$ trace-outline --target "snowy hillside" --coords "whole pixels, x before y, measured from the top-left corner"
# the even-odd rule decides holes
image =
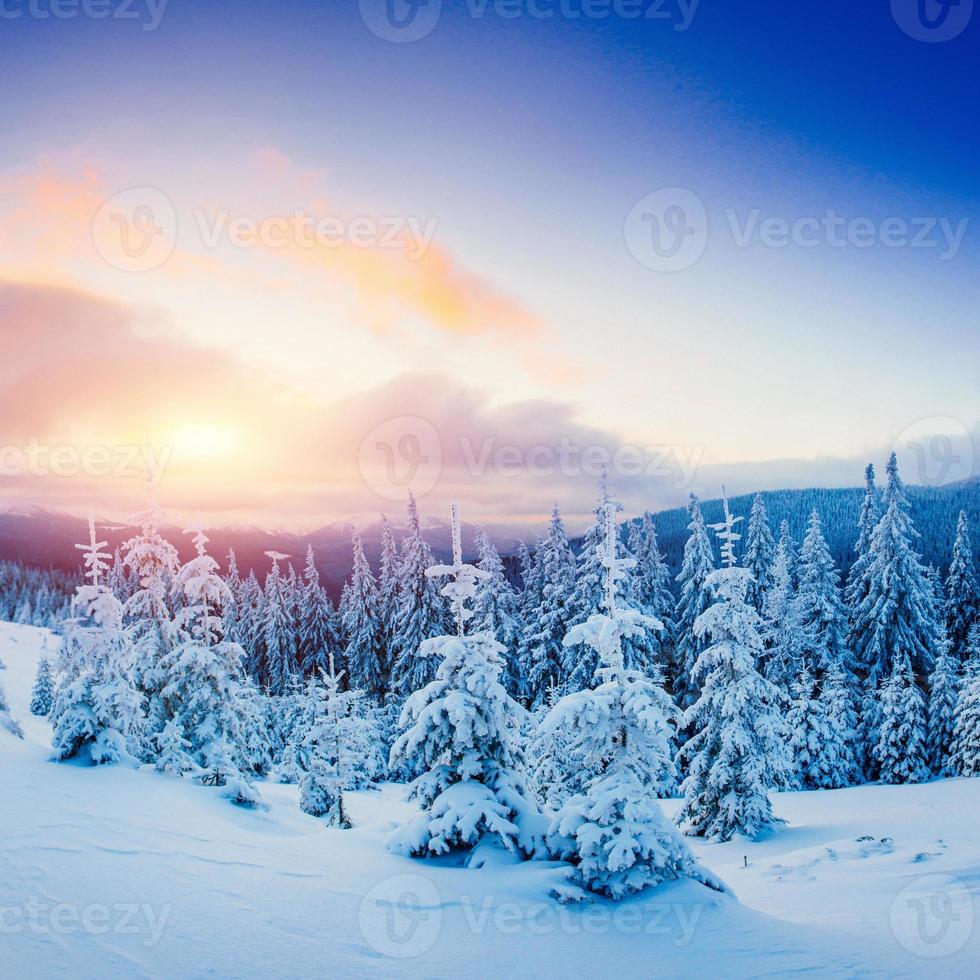
[[[511,863],[492,852],[483,868],[464,870],[447,859],[423,861],[393,855],[384,846],[391,829],[413,812],[397,785],[350,795],[353,831],[332,830],[298,810],[295,787],[263,783],[268,813],[232,808],[213,791],[151,771],[112,766],[93,769],[48,762],[49,726],[28,713],[31,684],[43,644],[58,641],[38,628],[0,624],[0,680],[26,736],[22,742],[0,730],[0,976],[159,977],[564,976],[786,976],[810,969],[822,977],[970,975],[980,963],[974,894],[980,882],[980,829],[969,816],[980,808],[980,780],[953,779],[918,785],[774,794],[774,812],[788,822],[755,843],[691,844],[702,862],[728,884],[734,897],[720,895],[692,882],[665,885],[618,904],[598,900],[582,908],[559,907],[547,893],[564,872],[557,863]]]

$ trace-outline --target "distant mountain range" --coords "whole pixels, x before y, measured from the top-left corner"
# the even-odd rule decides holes
[[[304,534],[242,526],[209,529],[210,551],[225,567],[225,557],[233,547],[241,570],[254,569],[261,582],[270,565],[267,551],[290,555],[282,564],[293,563],[299,573],[304,563],[307,546],[311,544],[322,581],[335,600],[351,570],[350,524],[337,522]],[[79,517],[39,507],[0,510],[0,560],[17,560],[33,566],[77,570],[80,562],[74,544],[87,538],[86,522]],[[821,515],[828,544],[843,574],[850,566],[863,488],[763,491],[772,531],[777,538],[780,521],[786,519],[797,542],[801,542],[811,510],[816,507]],[[980,549],[980,479],[974,479],[942,487],[908,487],[913,520],[920,534],[919,549],[926,560],[944,573],[949,563],[959,510],[966,510],[974,532],[974,545]],[[653,514],[660,546],[675,574],[680,564],[687,535],[688,513],[684,507]],[[514,556],[522,539],[532,548],[536,529],[526,526],[487,525],[487,533],[503,556]],[[451,552],[451,532],[447,521],[427,518],[422,531],[437,558],[447,559]],[[381,521],[359,528],[368,558],[376,571],[380,556]],[[133,534],[133,528],[108,521],[98,521],[99,532],[112,550]],[[192,554],[190,538],[174,525],[162,530],[185,560]],[[732,511],[747,518],[740,526],[744,535],[753,495],[731,498]],[[722,502],[718,499],[701,503],[708,523],[722,520]],[[473,524],[462,525],[464,555],[472,558],[475,551]],[[400,538],[405,528],[394,523],[396,539]],[[506,561],[510,573],[516,573],[515,560]]]

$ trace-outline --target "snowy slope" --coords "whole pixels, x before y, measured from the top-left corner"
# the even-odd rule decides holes
[[[9,668],[0,675],[27,736],[22,743],[0,732],[0,976],[143,977],[474,977],[779,976],[811,971],[822,977],[942,976],[980,969],[980,936],[973,928],[973,895],[980,881],[980,829],[970,816],[980,808],[980,781],[950,780],[919,787],[879,787],[777,796],[774,809],[789,822],[759,844],[694,845],[703,861],[726,880],[738,898],[718,895],[696,884],[670,885],[618,906],[600,901],[585,909],[560,909],[547,895],[561,868],[547,864],[516,865],[492,859],[480,870],[463,870],[449,861],[420,862],[390,854],[383,845],[391,827],[412,812],[397,785],[350,800],[355,830],[332,831],[297,809],[295,787],[262,784],[269,813],[236,810],[212,791],[146,770],[86,769],[47,762],[48,725],[27,713],[30,688],[45,632],[0,623],[0,657]]]

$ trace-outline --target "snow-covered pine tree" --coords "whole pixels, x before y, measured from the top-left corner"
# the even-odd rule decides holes
[[[868,584],[865,577],[870,558],[871,540],[875,529],[881,517],[881,511],[879,495],[875,485],[875,472],[873,464],[868,464],[865,470],[866,487],[858,520],[858,536],[854,546],[855,559],[849,571],[845,591],[845,598],[850,614],[850,632],[848,636],[848,647],[853,650],[861,648],[861,639],[858,633],[860,627],[855,615],[867,594]]]
[[[161,663],[161,668],[168,681],[161,693],[169,717],[179,723],[179,731],[189,744],[188,754],[202,773],[204,784],[222,787],[222,795],[237,805],[262,806],[261,799],[244,769],[242,717],[243,653],[239,645],[223,639],[222,607],[231,599],[228,587],[218,572],[218,564],[206,551],[208,539],[202,525],[190,529],[196,553],[175,575],[174,590],[180,600],[176,641]]]
[[[874,756],[880,780],[884,783],[907,783],[924,781],[929,775],[926,760],[927,747],[926,743],[927,729],[926,705],[911,666],[909,654],[902,649],[894,658],[891,674],[880,687],[881,716]]]
[[[307,675],[329,669],[332,655],[335,664],[340,654],[335,611],[332,602],[320,583],[318,571],[315,564],[312,545],[308,545],[299,602],[299,655],[302,672]]]
[[[756,666],[763,651],[760,616],[746,600],[749,570],[736,567],[734,545],[739,536],[733,529],[737,519],[729,511],[727,497],[723,497],[725,521],[715,526],[721,543],[723,567],[709,575],[706,581],[716,600],[696,620],[692,629],[696,638],[710,637],[710,645],[699,655],[692,672],[701,692],[697,702],[685,711],[685,727],[694,733],[681,749],[680,758],[688,773],[681,787],[685,798],[679,815],[689,834],[725,841],[738,833],[753,838],[773,822],[769,790],[784,785],[791,768],[786,746],[787,732],[781,714],[784,695],[757,672]]]
[[[529,678],[532,659],[532,643],[533,627],[536,622],[536,613],[541,601],[540,580],[540,558],[541,538],[539,536],[533,557],[523,541],[519,542],[518,555],[522,587],[520,594],[520,630],[516,658],[520,666],[520,674],[524,686],[520,694],[521,703],[527,704],[532,698]]]
[[[754,498],[747,530],[746,548],[742,563],[752,575],[752,582],[749,587],[747,599],[761,615],[765,598],[773,583],[773,564],[776,544],[768,522],[768,515],[761,493],[757,493]]]
[[[829,666],[823,677],[819,699],[823,707],[823,713],[827,720],[827,735],[819,747],[818,757],[819,763],[813,772],[813,784],[816,788],[831,789],[848,787],[856,784],[860,778],[859,760],[856,752],[858,720],[856,709],[856,684],[853,674],[837,663]]]
[[[549,713],[542,727],[546,733],[566,732],[570,752],[589,773],[585,792],[568,798],[551,824],[547,843],[554,856],[575,865],[568,885],[555,890],[560,900],[580,900],[588,891],[617,900],[668,880],[692,878],[721,888],[698,864],[675,827],[664,815],[657,800],[669,794],[677,784],[672,742],[679,714],[673,702],[660,685],[624,664],[623,641],[647,630],[662,629],[663,624],[631,608],[620,608],[616,597],[635,562],[618,556],[614,506],[607,504],[605,541],[599,543],[598,556],[604,575],[601,611],[569,629],[566,645],[587,644],[599,654],[599,685],[566,695]]]
[[[830,735],[825,703],[820,699],[818,684],[810,668],[809,658],[804,658],[792,687],[790,705],[786,717],[786,726],[790,734],[789,747],[793,768],[789,784],[794,788],[814,788],[819,785],[821,774],[820,758],[822,744]]]
[[[159,532],[164,517],[152,493],[147,508],[131,520],[141,530],[122,544],[123,562],[128,570],[132,593],[123,606],[124,623],[135,654],[135,681],[146,700],[148,758],[153,756],[152,738],[164,728],[167,718],[160,699],[160,692],[166,681],[159,664],[170,648],[173,637],[172,613],[168,599],[170,584],[179,566],[178,552]]]
[[[225,638],[240,645],[245,651],[246,645],[242,635],[243,631],[239,625],[239,618],[242,614],[244,584],[240,575],[235,552],[233,548],[228,551],[227,559],[228,567],[225,579],[230,595],[230,600],[223,609]]]
[[[263,683],[265,670],[264,621],[264,595],[254,571],[250,570],[248,576],[243,580],[240,591],[240,599],[236,615],[237,641],[241,645],[245,656],[246,671],[251,679],[258,684]]]
[[[655,526],[649,513],[644,513],[641,519],[631,524],[628,540],[628,549],[636,563],[631,577],[628,604],[665,624],[663,631],[648,631],[643,639],[648,639],[650,647],[651,665],[658,669],[662,678],[667,676],[674,661],[674,631],[675,599],[670,588],[670,572],[659,547]],[[639,663],[631,661],[628,651],[626,657],[627,666],[640,667]]]
[[[289,556],[275,552],[268,552],[272,565],[264,583],[262,610],[262,630],[264,657],[263,681],[270,694],[280,697],[287,692],[297,667],[295,660],[295,642],[288,584],[280,568],[279,561]]]
[[[121,603],[125,603],[130,596],[131,592],[125,564],[122,558],[120,549],[117,547],[114,551],[113,560],[109,568],[106,579],[107,586]]]
[[[796,620],[797,603],[793,571],[795,564],[795,545],[789,532],[788,523],[784,521],[773,564],[773,583],[764,598],[762,635],[765,649],[762,667],[762,672],[766,679],[787,693],[799,669],[800,643],[800,630]]]
[[[680,596],[677,603],[675,618],[677,662],[673,686],[674,696],[682,709],[686,709],[698,699],[698,687],[693,675],[693,667],[708,643],[694,632],[694,624],[712,603],[712,595],[707,580],[715,568],[714,554],[701,511],[699,499],[691,493],[689,504],[690,522],[688,526],[690,534],[685,546],[682,565],[676,579],[680,586]]]
[[[349,829],[351,824],[345,809],[343,796],[345,779],[343,770],[348,749],[343,736],[342,722],[350,713],[352,692],[341,692],[339,677],[332,671],[307,680],[306,701],[310,721],[299,743],[302,773],[300,780],[300,806],[303,811],[315,817],[325,817],[328,825],[341,829]]]
[[[934,667],[929,679],[928,721],[927,740],[927,763],[932,773],[937,776],[952,776],[955,772],[951,757],[959,693],[961,664],[959,658],[950,654],[948,638],[943,637],[942,650],[936,658]]]
[[[545,702],[549,687],[556,686],[563,688],[566,680],[564,672],[565,655],[562,644],[571,616],[569,599],[575,586],[575,562],[556,501],[546,533],[540,542],[535,557],[535,586],[538,602],[525,625],[527,632],[527,675],[528,695],[533,707],[538,707]]]
[[[496,549],[483,528],[477,528],[476,539],[478,554],[477,567],[487,573],[485,578],[479,579],[473,605],[472,631],[476,633],[490,632],[507,652],[502,682],[510,695],[516,698],[520,696],[526,687],[517,654],[521,630],[519,597],[505,576],[503,564]]]
[[[201,771],[191,756],[192,744],[185,738],[182,726],[178,718],[172,717],[167,722],[162,732],[158,733],[154,739],[157,751],[156,766],[157,771],[182,777],[188,773],[200,775]]]
[[[799,637],[797,655],[806,659],[812,676],[816,677],[835,663],[850,669],[854,667],[846,647],[846,636],[848,623],[847,610],[840,593],[839,584],[839,573],[823,534],[820,516],[815,508],[811,514],[808,528],[797,564],[797,587],[792,618]]]
[[[33,715],[46,718],[52,710],[54,695],[54,680],[52,674],[51,665],[47,657],[42,657],[39,661],[31,696],[30,710]]]
[[[444,634],[448,628],[447,610],[435,584],[425,571],[435,563],[431,550],[422,535],[416,500],[410,493],[408,504],[408,520],[407,535],[402,543],[399,573],[398,608],[392,644],[393,661],[392,670],[392,688],[403,698],[421,689],[433,679],[436,668],[435,662],[420,654],[421,645],[426,639]]]
[[[382,517],[381,549],[378,580],[377,616],[379,625],[382,653],[381,660],[386,674],[390,671],[392,647],[398,610],[399,572],[401,561],[391,524],[387,517]]]
[[[360,535],[352,528],[353,566],[342,608],[342,628],[347,641],[345,658],[352,687],[382,698],[387,688],[384,673],[383,624],[379,621],[377,585],[364,552]]]
[[[871,537],[866,568],[860,590],[864,596],[852,619],[852,634],[857,644],[854,650],[858,662],[866,673],[870,684],[876,684],[883,679],[899,678],[896,683],[901,689],[906,660],[913,675],[923,676],[933,668],[933,647],[937,633],[934,597],[928,574],[913,546],[918,535],[911,519],[903,483],[899,475],[896,455],[892,452],[888,465],[888,481],[883,499],[884,512]]]
[[[467,633],[477,583],[487,573],[462,562],[458,510],[452,506],[453,565],[429,568],[429,577],[450,577],[442,591],[454,613],[456,632],[423,641],[420,656],[441,658],[434,680],[406,700],[401,722],[406,731],[393,746],[392,763],[419,758],[428,768],[412,785],[411,792],[423,811],[418,818],[395,833],[390,843],[392,849],[417,856],[442,854],[454,849],[472,849],[488,838],[527,858],[539,849],[542,816],[528,789],[523,753],[518,738],[524,712],[499,683],[506,652],[490,633]]]
[[[142,723],[141,696],[135,685],[133,648],[122,626],[123,606],[103,582],[109,555],[101,550],[107,542],[96,540],[94,520],[89,517],[89,543],[76,545],[84,554],[86,583],[77,588],[72,610],[73,618],[67,622],[58,670],[59,680],[51,713],[54,758],[59,761],[82,757],[94,765],[119,763],[136,766],[141,752]]]
[[[964,666],[964,673],[955,714],[954,734],[950,754],[950,768],[958,775],[972,777],[980,775],[980,624],[974,624],[968,636],[968,654]]]
[[[945,616],[951,655],[962,661],[966,659],[969,633],[973,625],[980,620],[980,587],[974,563],[966,511],[960,511],[953,553],[946,584]]]
[[[18,738],[23,738],[23,731],[20,725],[11,713],[10,706],[2,681],[0,681],[0,728]],[[4,669],[5,665],[0,660],[0,670]]]

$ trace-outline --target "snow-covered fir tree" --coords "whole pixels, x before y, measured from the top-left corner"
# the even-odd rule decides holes
[[[845,591],[845,599],[850,615],[850,631],[848,637],[848,646],[854,650],[862,648],[859,632],[863,627],[856,618],[856,614],[867,594],[868,583],[866,579],[867,568],[870,561],[871,539],[881,517],[881,511],[879,494],[875,485],[875,472],[873,464],[868,464],[865,470],[866,485],[858,521],[858,535],[854,547],[854,561],[849,571]]]
[[[282,573],[279,562],[288,556],[275,552],[267,552],[273,562],[264,582],[261,625],[263,642],[264,662],[261,674],[263,681],[270,694],[281,696],[287,692],[298,667],[295,656],[295,633],[288,580]]]
[[[927,720],[925,700],[916,682],[908,653],[903,650],[894,657],[891,674],[880,687],[880,721],[873,753],[879,779],[885,783],[906,783],[924,781],[929,775],[927,764]]]
[[[500,682],[506,651],[490,633],[467,633],[477,583],[488,573],[462,562],[458,510],[452,505],[453,565],[429,568],[429,578],[448,577],[450,582],[441,590],[452,608],[456,626],[455,633],[424,640],[419,655],[440,659],[434,680],[406,700],[401,723],[407,730],[394,744],[391,761],[419,758],[428,769],[412,783],[411,792],[423,811],[416,820],[397,831],[390,842],[393,849],[418,856],[442,854],[454,849],[472,849],[488,838],[523,856],[532,856],[540,846],[541,814],[531,797],[519,737],[524,711],[507,693]]]
[[[188,774],[198,775],[202,772],[192,757],[192,747],[190,742],[185,736],[180,720],[176,717],[170,717],[163,730],[154,737],[157,756],[155,766],[157,771],[182,777]]]
[[[242,635],[243,631],[240,626],[239,619],[242,613],[244,604],[244,584],[239,571],[235,552],[232,547],[227,554],[227,571],[225,579],[231,598],[223,610],[224,622],[224,635],[226,639],[237,643],[245,650],[246,645]]]
[[[966,512],[962,510],[959,515],[953,553],[946,584],[945,616],[951,654],[962,662],[966,659],[969,633],[973,625],[980,620],[980,587],[975,567]]]
[[[797,564],[797,586],[792,617],[799,639],[796,655],[807,660],[811,672],[823,672],[832,664],[840,664],[851,670],[853,666],[845,645],[848,622],[847,610],[839,589],[839,573],[823,534],[820,516],[814,508],[811,514],[807,531]]]
[[[951,758],[957,707],[959,696],[961,662],[958,658],[950,654],[948,639],[944,638],[943,645],[929,678],[927,749],[926,762],[935,776],[949,776],[955,773]]]
[[[303,760],[303,772],[300,782],[300,806],[303,811],[313,816],[326,818],[326,824],[341,829],[349,829],[351,825],[343,802],[345,756],[349,749],[345,742],[341,728],[342,721],[350,712],[350,692],[340,692],[340,678],[332,671],[309,679],[307,683],[307,697],[311,719],[300,744]]]
[[[694,666],[707,644],[705,639],[694,631],[694,623],[711,605],[712,595],[708,580],[715,568],[714,554],[701,511],[699,499],[691,493],[689,504],[690,522],[687,527],[690,533],[684,549],[682,566],[676,578],[680,591],[675,617],[677,661],[673,685],[674,695],[682,709],[689,707],[698,698],[698,686],[694,676]]]
[[[131,521],[140,528],[139,533],[124,542],[121,549],[123,561],[129,573],[132,592],[122,608],[128,637],[134,648],[136,684],[146,699],[147,731],[148,745],[152,746],[152,738],[163,729],[167,719],[159,695],[167,680],[160,667],[161,661],[169,650],[173,639],[172,614],[168,594],[173,577],[179,566],[178,552],[160,533],[163,516],[155,498],[151,495],[147,508]]]
[[[685,713],[685,727],[694,733],[679,752],[688,773],[682,785],[684,799],[680,817],[689,834],[725,841],[740,833],[752,839],[773,822],[769,790],[784,785],[792,766],[786,749],[787,733],[781,714],[784,696],[756,671],[762,653],[761,618],[746,598],[750,571],[735,566],[734,545],[739,536],[733,529],[738,518],[732,516],[724,496],[725,522],[715,526],[720,539],[723,567],[709,575],[706,583],[715,600],[695,621],[693,629],[697,638],[710,637],[710,645],[699,655],[692,672],[701,692],[697,701]]]
[[[533,627],[536,622],[537,611],[541,601],[540,578],[540,552],[541,540],[539,536],[535,552],[533,556],[523,541],[519,542],[518,557],[522,588],[520,594],[520,629],[516,655],[516,659],[519,664],[523,686],[519,699],[526,704],[531,700],[530,683],[529,679],[532,660],[532,645]]]
[[[614,506],[607,504],[605,540],[599,545],[598,556],[604,575],[601,610],[568,631],[567,646],[586,644],[598,653],[599,684],[565,696],[549,713],[543,726],[545,732],[566,732],[569,752],[589,774],[585,791],[566,800],[547,833],[552,854],[575,865],[568,884],[557,889],[559,899],[580,899],[588,891],[617,900],[668,880],[691,878],[721,887],[700,868],[675,826],[664,815],[657,800],[670,794],[677,783],[672,744],[679,714],[673,702],[660,685],[625,664],[622,642],[647,630],[662,629],[663,624],[633,609],[619,607],[616,597],[635,561],[618,556]]]
[[[431,550],[422,535],[416,500],[410,493],[408,504],[408,518],[407,537],[402,541],[399,575],[398,608],[392,644],[393,662],[391,672],[391,687],[403,698],[427,685],[433,679],[436,663],[420,653],[422,643],[427,639],[444,634],[448,627],[447,611],[435,583],[425,572],[434,562]]]
[[[773,583],[773,566],[776,544],[769,525],[767,511],[761,494],[756,494],[753,501],[747,530],[746,547],[742,564],[751,573],[752,577],[747,596],[748,600],[761,615],[765,598]]]
[[[244,652],[246,669],[249,676],[254,682],[261,684],[264,678],[265,653],[264,642],[264,595],[254,571],[250,570],[248,576],[243,580],[239,593],[239,599],[236,611],[235,622],[237,637],[229,637],[240,644]]]
[[[308,545],[299,602],[299,654],[301,669],[305,674],[328,670],[332,654],[335,662],[340,653],[335,610],[329,597],[321,585],[314,559],[313,547]]]
[[[545,702],[549,688],[555,686],[563,687],[567,679],[564,672],[565,652],[562,643],[572,615],[569,600],[575,587],[575,563],[558,507],[555,502],[547,531],[541,540],[535,556],[537,605],[531,610],[524,627],[527,632],[527,678],[528,696],[532,706],[538,707]]]
[[[864,594],[852,618],[852,636],[856,645],[854,652],[870,683],[875,685],[884,679],[900,678],[897,683],[900,689],[906,661],[913,674],[921,676],[932,670],[933,646],[937,632],[934,597],[928,574],[913,546],[918,536],[913,525],[903,484],[899,475],[896,455],[892,452],[888,465],[888,482],[883,497],[884,511],[871,537],[866,565],[860,590]]]
[[[490,632],[507,652],[502,682],[512,697],[519,697],[525,688],[518,652],[521,631],[520,610],[520,599],[505,575],[503,564],[497,551],[482,527],[476,530],[476,543],[478,554],[477,567],[486,573],[486,577],[479,579],[473,605],[472,631],[476,633]]]
[[[364,552],[360,535],[352,529],[353,568],[343,602],[341,614],[342,630],[347,642],[344,656],[352,687],[381,697],[387,688],[384,670],[383,625],[379,619],[377,585]]]
[[[123,606],[104,583],[109,555],[101,550],[108,543],[97,540],[94,521],[89,518],[89,543],[76,545],[84,554],[86,583],[78,587],[73,605],[73,618],[67,623],[58,669],[59,679],[51,712],[54,758],[60,761],[81,758],[95,765],[121,763],[136,766],[143,747],[142,698],[135,685],[133,647],[123,627]]]
[[[33,715],[46,718],[52,710],[54,697],[54,680],[50,662],[46,656],[42,656],[39,662],[31,694],[30,710]]]
[[[958,775],[970,777],[980,775],[980,624],[974,624],[968,636],[967,651],[955,714],[954,731],[948,766]]]
[[[789,531],[788,523],[784,521],[773,561],[773,582],[764,598],[762,634],[765,648],[762,666],[762,672],[767,679],[785,692],[789,691],[792,681],[799,669],[800,642],[800,630],[796,621],[797,606],[793,570],[795,566],[795,546]]]
[[[786,718],[786,726],[790,735],[789,748],[792,761],[792,772],[789,784],[795,788],[813,788],[819,785],[821,746],[830,735],[825,703],[820,698],[818,684],[810,668],[809,658],[804,658],[797,676],[791,688],[791,699]]]
[[[823,706],[823,712],[827,720],[827,735],[819,747],[818,764],[811,774],[814,786],[818,788],[833,789],[851,786],[859,782],[861,774],[860,762],[856,748],[858,744],[858,718],[856,708],[856,682],[852,673],[839,664],[835,663],[829,666],[823,677],[819,699]]]
[[[18,738],[23,738],[23,731],[20,725],[11,713],[10,705],[1,679],[0,681],[0,729],[1,729]],[[0,660],[0,670],[5,669],[5,665]]]
[[[636,562],[629,583],[628,604],[664,624],[664,629],[660,631],[647,631],[643,639],[649,642],[652,665],[659,669],[661,676],[665,676],[674,659],[674,631],[675,599],[670,588],[670,571],[659,547],[655,526],[650,514],[645,512],[641,519],[631,524],[628,539],[628,551]],[[631,660],[628,651],[626,657],[627,666],[640,667],[640,663]]]
[[[206,551],[208,539],[203,528],[199,526],[191,529],[196,554],[176,574],[174,588],[180,599],[176,641],[160,665],[169,681],[161,693],[169,719],[177,719],[180,734],[189,742],[188,754],[203,775],[202,780],[207,784],[222,787],[222,795],[238,805],[261,806],[261,800],[247,772],[242,747],[244,743],[241,699],[244,680],[242,669],[243,652],[240,646],[224,639],[222,608],[231,598],[229,589],[218,572],[218,564]]]
[[[381,549],[377,585],[377,617],[380,629],[380,639],[382,650],[382,661],[386,673],[390,668],[390,653],[393,642],[398,609],[399,571],[401,560],[391,524],[387,517],[382,517]]]

